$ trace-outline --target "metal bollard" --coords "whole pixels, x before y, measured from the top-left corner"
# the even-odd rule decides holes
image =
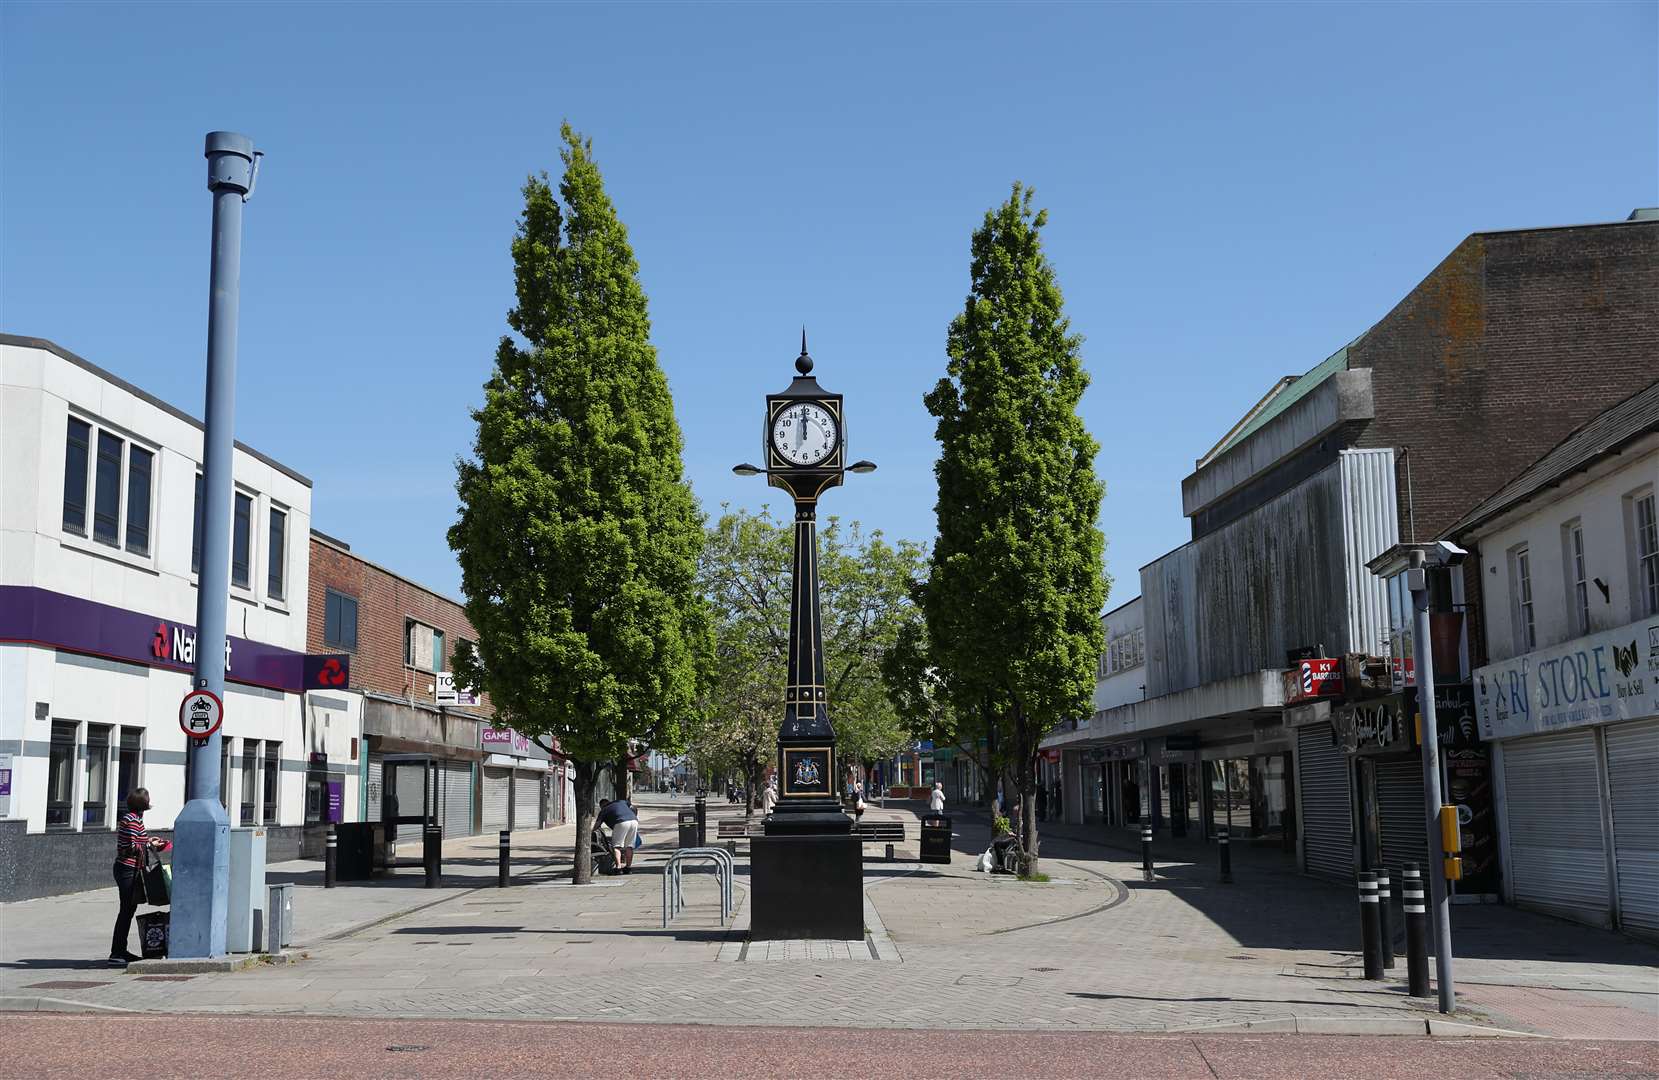
[[[1153,831],[1150,825],[1144,825],[1141,832],[1141,843],[1144,880],[1149,882],[1155,879],[1152,848]]]
[[[1369,980],[1380,980],[1384,978],[1379,939],[1380,933],[1377,888],[1374,872],[1361,872],[1358,879],[1364,971],[1364,977]]]
[[[424,887],[435,888],[440,886],[441,872],[440,851],[441,831],[438,827],[427,826],[423,834],[423,858],[426,878]]]
[[[1385,867],[1378,867],[1375,872],[1377,884],[1379,921],[1379,935],[1381,964],[1385,973],[1394,966],[1395,959],[1392,932],[1392,918],[1391,914],[1392,890],[1389,870]]]
[[[1404,918],[1409,987],[1408,992],[1411,997],[1426,998],[1431,997],[1427,952],[1428,932],[1428,919],[1423,880],[1417,863],[1407,863],[1403,871],[1402,894],[1402,906]]]
[[[1230,848],[1230,828],[1221,825],[1218,829],[1219,868],[1220,872],[1219,879],[1221,883],[1231,883],[1233,879],[1231,867]]]
[[[498,874],[498,887],[505,888],[509,886],[510,870],[510,830],[500,830],[499,835]]]
[[[337,847],[338,839],[335,827],[331,824],[326,830],[324,868],[325,888],[335,888],[337,879]]]
[[[707,846],[707,804],[706,797],[702,795],[697,795],[694,801],[695,816],[697,828],[697,847]]]

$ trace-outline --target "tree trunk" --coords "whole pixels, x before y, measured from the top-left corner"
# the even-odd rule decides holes
[[[624,800],[631,799],[632,775],[629,769],[630,759],[625,752],[612,764],[613,774],[616,780],[614,785],[615,791],[614,798]]]
[[[593,873],[593,868],[590,838],[594,828],[597,811],[596,798],[597,778],[602,765],[593,762],[573,761],[574,770],[575,818],[576,828],[574,873],[573,884],[591,884]]]

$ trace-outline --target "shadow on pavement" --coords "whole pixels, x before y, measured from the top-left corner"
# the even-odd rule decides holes
[[[468,925],[464,926],[402,927],[390,932],[395,934],[432,937],[528,934],[553,934],[583,937],[594,936],[661,937],[687,941],[724,941],[732,932],[727,928],[707,929],[585,927],[575,928],[536,928],[521,926]]]

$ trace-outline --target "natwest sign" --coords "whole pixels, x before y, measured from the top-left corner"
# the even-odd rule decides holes
[[[196,635],[194,630],[164,621],[157,621],[150,648],[152,656],[161,661],[170,661],[187,666],[195,664]],[[232,672],[232,657],[233,647],[231,639],[227,637],[225,644],[225,669],[227,673]]]
[[[1340,658],[1314,658],[1302,660],[1294,667],[1284,673],[1285,703],[1289,704],[1322,698],[1341,698],[1344,691],[1342,666]]]

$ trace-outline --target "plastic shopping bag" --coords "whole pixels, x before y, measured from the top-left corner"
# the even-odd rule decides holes
[[[979,858],[976,865],[976,871],[990,873],[993,869],[994,865],[993,852],[988,848]]]

